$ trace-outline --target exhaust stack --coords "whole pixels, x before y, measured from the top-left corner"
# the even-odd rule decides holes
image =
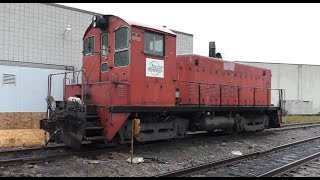
[[[216,49],[215,42],[213,41],[211,42],[209,42],[209,57],[217,58],[216,57]]]

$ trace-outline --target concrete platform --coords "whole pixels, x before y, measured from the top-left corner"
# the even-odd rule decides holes
[[[20,147],[29,147],[40,146],[44,145],[44,131],[41,129],[15,129],[13,130],[0,130],[0,148]],[[47,132],[47,139],[49,138],[49,134]]]

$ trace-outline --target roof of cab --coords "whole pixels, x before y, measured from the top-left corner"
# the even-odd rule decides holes
[[[140,27],[145,28],[156,30],[158,31],[167,33],[173,35],[177,35],[174,32],[169,29],[162,27],[153,26],[149,25],[143,23],[130,20],[124,19],[126,22],[132,26],[136,26]]]
[[[108,16],[112,16],[117,17],[123,20],[131,26],[135,26],[147,29],[154,30],[165,33],[175,36],[177,35],[172,31],[169,29],[167,29],[163,27],[159,27],[153,26],[138,22],[126,19],[121,18],[118,16],[113,15],[109,14],[104,15],[98,14],[95,15]],[[85,35],[89,29],[92,25],[91,23],[90,25],[87,29],[84,35],[85,37]]]

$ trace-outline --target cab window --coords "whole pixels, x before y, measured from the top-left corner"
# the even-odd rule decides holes
[[[144,51],[146,54],[160,56],[164,56],[164,35],[161,35],[149,32],[145,32],[144,35]]]
[[[94,52],[94,36],[90,36],[92,37],[89,37],[84,40],[83,53],[84,56],[92,55]]]
[[[104,62],[106,63],[102,63],[101,66],[101,72],[107,72],[108,70],[108,63]]]
[[[114,62],[114,66],[116,67],[123,66],[127,66],[129,63],[129,28],[125,27],[121,27],[115,31],[115,47]]]
[[[101,39],[101,54],[102,56],[106,56],[108,53],[108,34],[102,34]]]

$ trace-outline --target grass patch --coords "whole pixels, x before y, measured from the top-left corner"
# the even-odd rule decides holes
[[[302,123],[313,122],[320,122],[320,116],[312,116],[292,115],[293,116],[289,115],[291,116],[284,116],[283,119],[283,123],[286,124]]]

